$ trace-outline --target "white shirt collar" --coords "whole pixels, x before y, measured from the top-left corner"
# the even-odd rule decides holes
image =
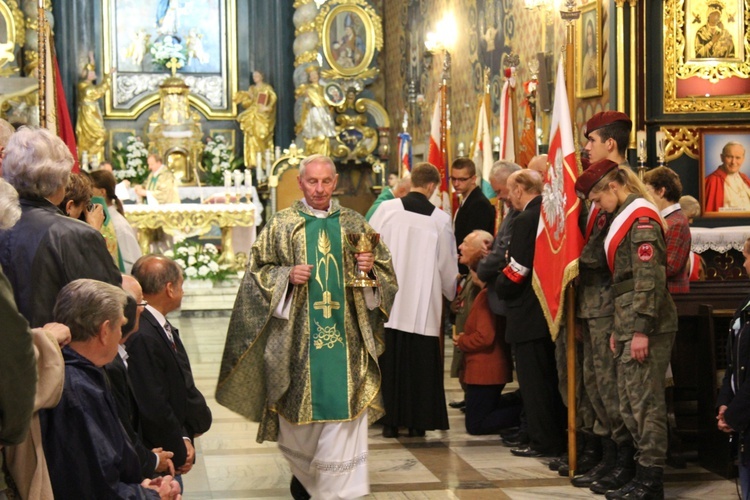
[[[152,314],[157,321],[159,325],[163,328],[163,326],[167,321],[164,315],[149,304],[147,304],[145,308]]]
[[[679,203],[675,203],[661,210],[661,216],[664,218],[679,210],[681,210],[681,206]]]
[[[316,217],[321,218],[326,218],[332,206],[332,201],[329,201],[329,205],[328,209],[324,210],[319,210],[314,208],[309,205],[304,197],[300,200]]]
[[[119,344],[118,347],[118,354],[127,368],[128,365],[127,360],[129,356],[125,347],[123,344]]]

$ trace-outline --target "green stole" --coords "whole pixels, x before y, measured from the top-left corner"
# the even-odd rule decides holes
[[[305,221],[305,229],[307,264],[313,266],[311,278],[308,282],[308,306],[310,342],[309,346],[312,416],[313,421],[350,420],[348,397],[348,359],[345,330],[346,300],[346,292],[344,283],[343,252],[339,211],[324,218],[320,218],[300,212]]]
[[[156,185],[158,180],[159,174],[152,175],[152,176],[149,182],[149,184],[147,190],[152,191],[156,188]]]

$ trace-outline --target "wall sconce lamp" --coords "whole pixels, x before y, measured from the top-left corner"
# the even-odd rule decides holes
[[[429,32],[425,34],[425,45],[426,51],[430,54],[438,53],[442,51],[444,54],[442,79],[447,83],[450,79],[451,53],[454,50],[457,37],[457,29],[454,17],[452,13],[446,13],[442,19],[437,24],[434,31]]]
[[[439,21],[435,27],[435,31],[426,33],[425,38],[425,47],[428,52],[434,53],[442,51],[451,53],[454,50],[457,37],[457,29],[454,16],[450,13],[446,13],[444,17]]]

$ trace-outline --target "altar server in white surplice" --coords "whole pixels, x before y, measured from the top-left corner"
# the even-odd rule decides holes
[[[412,191],[403,198],[382,202],[369,222],[390,250],[399,286],[389,320],[385,324],[386,352],[379,358],[382,375],[382,391],[386,412],[383,431],[383,437],[398,437],[400,427],[407,427],[410,437],[423,437],[426,430],[448,430],[448,423],[443,384],[443,368],[439,342],[443,295],[449,300],[454,299],[457,271],[456,245],[450,216],[428,201],[441,181],[439,171],[429,163],[420,163],[411,172]]]

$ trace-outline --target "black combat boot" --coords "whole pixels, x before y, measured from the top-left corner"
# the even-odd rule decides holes
[[[640,483],[643,471],[640,465],[636,463],[636,473],[634,478],[622,487],[616,490],[612,490],[605,493],[605,498],[608,500],[621,500],[627,498],[634,498],[630,496],[636,489]]]
[[[607,475],[616,465],[617,453],[617,447],[615,442],[608,438],[601,439],[602,451],[602,457],[599,463],[590,470],[582,475],[578,475],[571,480],[571,485],[578,487],[590,487],[596,481]]]
[[[635,450],[634,446],[629,443],[619,447],[617,451],[617,458],[615,466],[608,474],[591,484],[590,488],[592,492],[599,494],[604,494],[608,491],[620,489],[628,483],[635,477],[636,469],[634,460]]]
[[[639,466],[639,478],[634,488],[630,491],[623,494],[620,498],[630,500],[664,500],[663,475],[663,469],[659,467],[645,467]]]
[[[578,455],[577,464],[575,474],[584,474],[599,464],[602,458],[602,438],[593,434],[584,434],[584,444],[582,453]],[[569,477],[569,461],[567,461],[557,469],[560,476]]]

